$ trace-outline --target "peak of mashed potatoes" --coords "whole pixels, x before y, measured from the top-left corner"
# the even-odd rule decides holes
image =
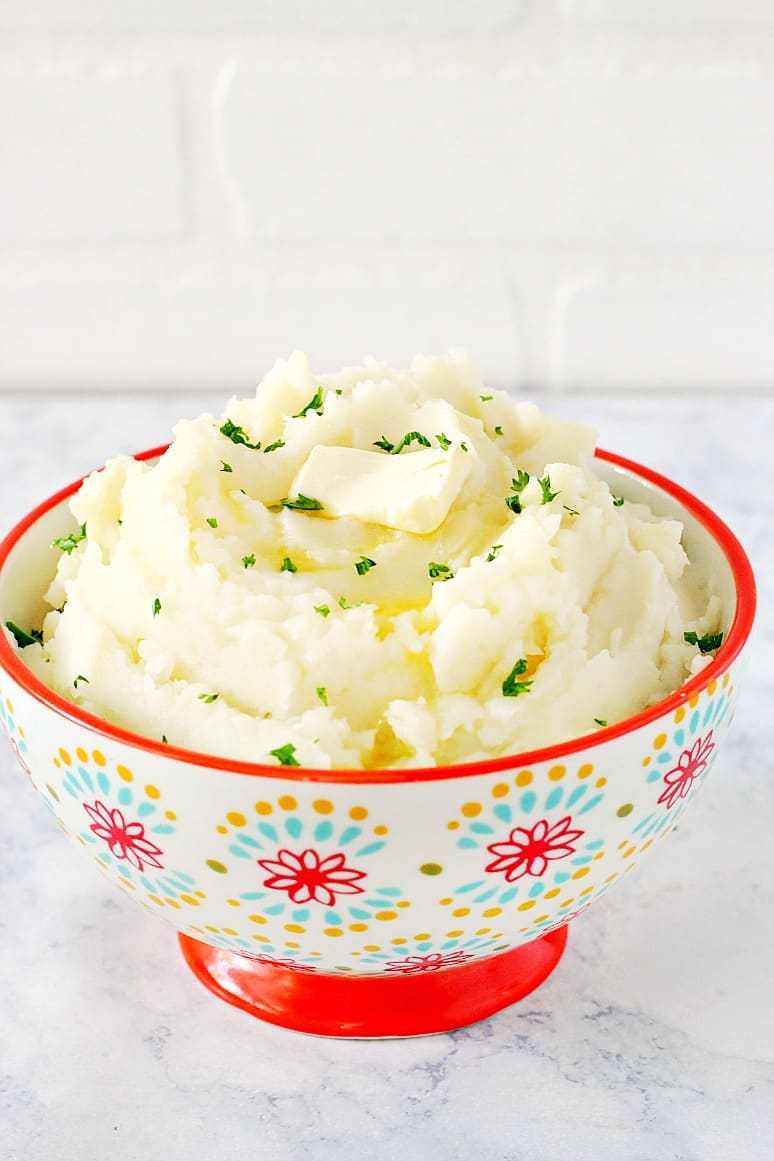
[[[717,610],[700,605],[688,582],[679,522],[655,517],[644,504],[617,503],[590,463],[596,437],[590,428],[547,416],[532,405],[486,387],[466,357],[415,358],[409,370],[394,370],[372,360],[334,375],[313,375],[303,354],[277,363],[250,399],[232,399],[222,416],[180,421],[170,448],[154,465],[121,456],[87,479],[70,505],[86,536],[63,554],[49,592],[43,644],[26,647],[24,661],[54,690],[99,716],[146,736],[198,751],[255,762],[366,768],[444,764],[514,753],[575,737],[630,716],[678,687],[703,661],[683,639],[685,629],[713,630]]]

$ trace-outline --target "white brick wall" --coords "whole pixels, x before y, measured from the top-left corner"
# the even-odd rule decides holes
[[[0,0],[0,388],[190,386],[248,389],[276,355],[304,346],[322,370],[371,352],[391,360],[466,345],[493,383],[527,389],[774,388],[774,0],[325,0],[115,0]]]

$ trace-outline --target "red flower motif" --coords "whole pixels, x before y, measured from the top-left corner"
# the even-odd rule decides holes
[[[388,961],[385,966],[385,972],[391,972],[403,974],[412,974],[436,971],[442,968],[459,965],[475,957],[461,950],[457,950],[446,953],[435,952],[425,955],[411,955],[402,960],[396,961]]]
[[[513,828],[508,841],[487,846],[487,850],[498,857],[485,868],[488,872],[504,872],[506,881],[512,882],[527,875],[539,877],[545,873],[549,862],[566,857],[575,852],[574,842],[584,834],[583,830],[570,829],[572,820],[569,815],[551,826],[546,818],[537,822],[531,830],[523,827]]]
[[[83,803],[85,811],[92,820],[89,830],[107,843],[111,853],[116,859],[126,860],[141,871],[147,866],[163,869],[163,865],[157,858],[164,852],[145,837],[145,828],[140,822],[127,822],[120,810],[116,809],[111,810],[102,802],[96,800],[93,806]]]
[[[286,849],[278,850],[277,860],[257,860],[259,866],[269,873],[269,878],[264,881],[264,886],[286,891],[293,903],[306,903],[312,901],[333,906],[337,894],[363,894],[363,888],[356,882],[366,877],[365,873],[345,866],[345,856],[341,852],[322,859],[314,849],[306,849],[299,854]]]
[[[237,954],[256,962],[273,966],[285,968],[291,971],[303,973],[312,973],[317,970],[314,966],[298,962],[289,957],[278,957],[265,953],[256,953],[240,951]]]
[[[679,757],[677,765],[666,773],[663,780],[666,785],[658,799],[658,803],[664,803],[669,810],[682,798],[687,796],[695,780],[705,771],[711,754],[714,748],[713,732],[711,729],[705,739],[697,738],[690,750],[684,750]]]

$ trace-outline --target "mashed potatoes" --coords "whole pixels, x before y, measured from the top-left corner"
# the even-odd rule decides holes
[[[191,749],[268,764],[367,767],[432,765],[511,753],[578,736],[625,718],[668,694],[706,661],[683,635],[717,629],[717,609],[689,581],[679,522],[655,518],[644,505],[619,501],[593,471],[594,432],[487,389],[465,357],[416,358],[407,372],[373,362],[332,375],[315,376],[300,353],[274,367],[251,399],[233,399],[219,420],[207,415],[177,424],[173,445],[154,466],[121,457],[87,479],[71,504],[81,531],[64,538],[41,644],[27,645],[23,659],[54,690],[101,717],[147,736]]]

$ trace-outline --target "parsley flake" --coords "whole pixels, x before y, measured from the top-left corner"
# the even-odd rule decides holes
[[[297,567],[289,556],[285,556],[283,559],[280,570],[282,572],[286,572],[293,573],[297,572]]]
[[[324,604],[319,606],[314,606],[314,611],[320,615],[324,618],[328,617],[330,613],[330,607]]]
[[[462,441],[461,440],[460,446],[462,451],[467,453],[469,450],[468,446],[467,446],[466,442]]]
[[[383,450],[388,453],[392,452],[395,446],[392,442],[387,439],[383,434],[379,440],[373,442],[373,445]]]
[[[451,445],[451,441],[443,432],[436,435],[435,438],[442,450],[447,451]]]
[[[367,573],[372,568],[376,567],[376,562],[372,559],[361,555],[361,557],[359,561],[355,563],[355,571],[361,576]]]
[[[218,527],[218,521],[216,517],[207,517],[206,522],[210,527],[214,529]]]
[[[361,606],[363,603],[362,601],[356,602],[350,602],[343,596],[341,596],[338,603],[341,608],[345,610],[353,609]]]
[[[563,509],[573,516],[579,516],[579,511],[572,508],[566,505],[563,505]]]
[[[231,465],[224,461],[221,461],[221,466],[220,471],[226,473],[232,473],[233,469]]]
[[[283,508],[300,511],[319,511],[323,510],[323,504],[318,500],[300,493],[295,499],[287,498],[283,498],[278,505],[271,506],[272,509],[277,511]]]
[[[494,429],[496,435],[501,436],[503,436],[503,430],[502,426],[498,425],[496,425]]]
[[[523,693],[528,691],[533,684],[532,680],[519,681],[515,679],[527,672],[528,664],[525,658],[522,658],[517,661],[508,675],[502,683],[502,690],[503,696],[510,697],[516,697]]]
[[[272,452],[280,448],[285,446],[285,441],[281,439],[278,439],[272,443],[268,445],[264,448],[264,454]]]
[[[162,738],[161,739],[162,743],[167,744],[169,744],[167,736],[164,734],[162,734]]]
[[[256,562],[255,554],[250,554],[242,557],[242,561],[243,567],[246,569],[254,566]]]
[[[334,393],[338,396],[342,396],[342,389],[340,388],[336,388]]]
[[[248,441],[247,434],[241,426],[235,424],[227,418],[219,429],[220,433],[236,445],[240,445],[251,450],[260,450],[261,446],[260,440],[254,443]]]
[[[30,645],[37,643],[42,644],[43,638],[42,631],[33,629],[28,631],[21,628],[12,621],[8,621],[4,624],[14,637],[19,648],[23,649]]]
[[[324,706],[328,706],[327,692],[325,687],[317,687],[316,692],[317,696]]]
[[[199,700],[201,700],[206,704],[210,704],[216,701],[219,697],[219,693],[202,693],[198,695]]]
[[[79,683],[90,683],[88,678],[81,674],[79,674],[73,681],[73,687],[77,689]]]
[[[498,552],[504,546],[501,544],[496,544],[491,548],[489,553],[486,558],[486,562],[490,562],[495,560]]]
[[[406,447],[415,442],[424,447],[429,448],[431,444],[429,439],[418,431],[411,431],[402,437],[398,444],[392,448],[390,454],[397,455]]]
[[[51,543],[50,547],[55,548],[69,555],[86,537],[86,523],[82,524],[77,532],[71,532],[63,537],[54,539]]]
[[[598,718],[593,718],[595,724],[601,728],[605,728],[608,724],[607,720]]]
[[[435,580],[446,581],[453,579],[454,573],[448,565],[431,561],[428,565],[428,573],[431,579]]]
[[[271,756],[275,756],[282,766],[293,767],[299,767],[300,763],[295,757],[296,748],[293,744],[288,743],[269,752]]]
[[[613,496],[613,506],[618,507],[622,506],[625,502],[623,497]]]
[[[317,390],[311,400],[297,413],[291,417],[295,418],[307,417],[308,412],[313,411],[320,415],[323,411],[323,400],[322,387],[318,386]]]
[[[480,395],[480,400],[483,402],[490,401],[493,399],[493,395],[489,394],[487,395]]]
[[[684,633],[684,639],[686,643],[697,646],[701,654],[707,654],[715,651],[720,648],[724,635],[722,631],[714,634],[708,633],[699,638],[696,632],[693,631]]]
[[[539,480],[542,495],[541,502],[543,504],[549,504],[560,492],[551,492],[551,485],[550,476],[547,475]]]
[[[152,608],[153,617],[155,618],[160,612],[162,608],[162,605],[159,598],[157,596],[154,600]]]

